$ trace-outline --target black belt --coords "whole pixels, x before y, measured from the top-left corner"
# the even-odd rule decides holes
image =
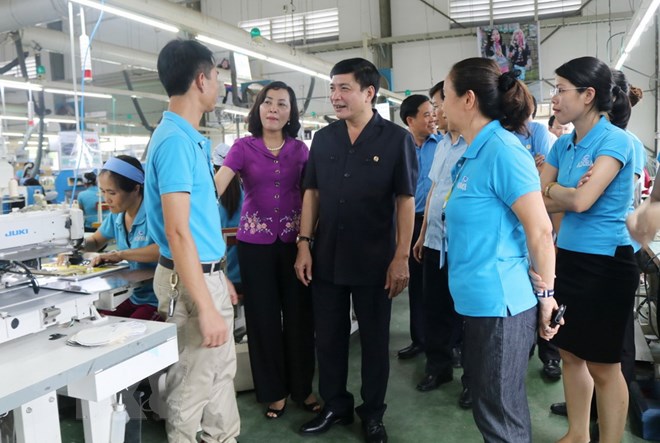
[[[201,265],[203,273],[211,273],[222,269],[224,262],[224,258],[218,262],[210,263],[202,263]],[[161,255],[158,260],[158,263],[166,268],[171,270],[174,269],[174,262],[170,259]]]
[[[415,213],[415,218],[417,219],[422,218],[422,220],[424,216],[424,212],[418,212],[420,213]]]

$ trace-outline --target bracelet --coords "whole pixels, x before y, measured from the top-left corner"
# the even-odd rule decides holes
[[[538,298],[546,298],[553,297],[555,293],[554,289],[550,289],[548,290],[538,291],[534,291],[535,296]]]
[[[549,194],[552,187],[558,183],[556,182],[550,182],[546,187],[544,191],[544,196],[548,198],[551,198]]]
[[[305,241],[311,244],[313,240],[313,238],[305,236],[299,235],[296,238],[296,244],[300,243],[301,241]]]

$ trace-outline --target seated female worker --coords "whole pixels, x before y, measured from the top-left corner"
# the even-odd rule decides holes
[[[130,269],[155,269],[159,255],[159,248],[149,236],[145,210],[142,204],[143,196],[144,171],[139,161],[131,156],[122,155],[108,159],[98,176],[100,190],[105,202],[109,207],[111,213],[93,235],[85,239],[84,251],[99,251],[112,239],[116,240],[117,250],[100,254],[92,259],[91,263],[93,267],[105,263],[116,263],[124,260],[128,262]],[[101,311],[102,314],[148,320],[162,320],[157,311],[158,303],[151,283],[133,289],[133,294],[113,311]]]

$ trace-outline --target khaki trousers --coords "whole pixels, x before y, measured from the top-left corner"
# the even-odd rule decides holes
[[[233,382],[236,371],[236,357],[233,336],[233,318],[234,314],[223,273],[219,271],[203,275],[215,306],[223,317],[230,332],[230,338],[226,344],[216,348],[201,347],[202,339],[197,308],[180,280],[176,286],[179,293],[173,317],[169,317],[167,312],[170,299],[170,277],[176,271],[157,265],[154,278],[154,289],[159,301],[159,313],[166,321],[176,324],[179,354],[179,361],[170,367],[167,374],[165,400],[168,416],[166,426],[169,443],[196,443],[196,435],[200,425],[202,429],[201,440],[208,443],[234,442],[240,431],[240,421]]]

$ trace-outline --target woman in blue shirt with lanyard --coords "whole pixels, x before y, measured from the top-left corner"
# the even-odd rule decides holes
[[[131,269],[155,269],[159,255],[159,248],[148,235],[145,210],[142,204],[143,196],[144,171],[139,161],[131,156],[122,155],[109,159],[104,165],[98,177],[102,195],[111,212],[96,232],[85,240],[84,249],[88,251],[99,251],[111,240],[115,238],[117,249],[108,253],[100,254],[91,261],[94,266],[104,263],[115,263],[126,260]],[[118,316],[149,320],[161,320],[157,310],[158,302],[150,283],[134,290],[132,295],[114,310],[102,313]]]
[[[547,212],[565,212],[558,235],[556,294],[557,302],[566,304],[565,325],[552,340],[559,348],[563,363],[564,387],[570,429],[560,442],[589,442],[589,417],[592,392],[596,390],[601,442],[620,442],[623,434],[628,406],[628,392],[620,365],[624,333],[633,303],[639,276],[625,222],[633,196],[634,149],[631,138],[620,127],[625,127],[631,112],[630,102],[624,91],[614,83],[609,66],[594,57],[581,57],[570,61],[556,69],[555,87],[553,91],[552,108],[557,121],[562,124],[574,123],[575,131],[558,139],[548,157],[541,178]],[[590,168],[592,173],[586,182],[582,177]]]
[[[446,220],[450,290],[458,313],[465,317],[465,366],[470,375],[469,386],[473,396],[473,415],[485,441],[531,442],[531,423],[525,388],[529,352],[535,340],[537,324],[542,337],[548,339],[558,330],[549,326],[552,310],[558,307],[552,295],[555,262],[551,224],[543,203],[538,175],[532,158],[511,131],[524,130],[525,123],[532,110],[532,98],[526,87],[511,73],[501,74],[495,62],[483,58],[470,58],[455,64],[445,80],[443,109],[450,126],[464,137],[469,146],[452,171],[453,183],[445,198],[443,216]],[[535,295],[527,273],[531,264],[550,289]]]

